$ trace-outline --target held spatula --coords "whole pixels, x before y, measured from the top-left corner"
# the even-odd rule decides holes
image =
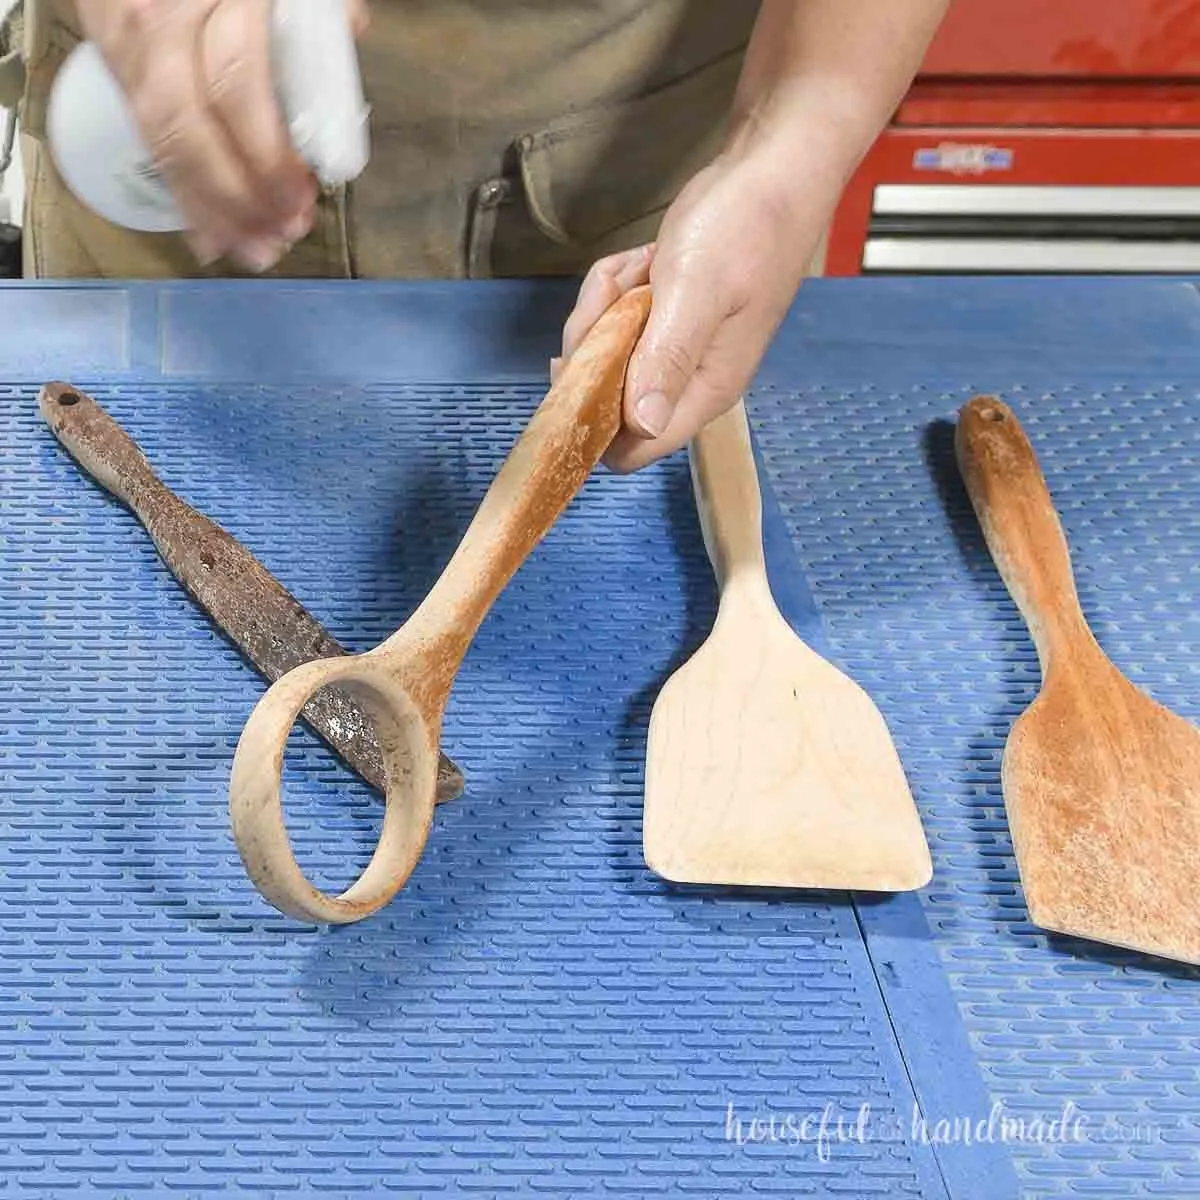
[[[762,537],[761,496],[745,407],[742,401],[696,436],[689,454],[705,545],[721,587],[718,615],[707,641],[667,680],[654,705],[649,726],[644,799],[643,848],[648,867],[671,882],[794,888],[824,888],[890,892],[920,888],[933,874],[929,850],[900,759],[881,713],[864,690],[802,641],[776,607],[768,582]]]
[[[230,814],[235,838],[248,875],[266,899],[290,916],[336,924],[358,921],[392,900],[416,866],[431,830],[443,718],[454,682],[477,630],[506,585],[580,489],[620,429],[626,367],[650,313],[651,288],[643,285],[625,294],[604,312],[566,363],[497,472],[449,562],[426,597],[400,628],[370,651],[306,662],[277,679],[254,707],[238,741],[230,777]],[[379,842],[366,868],[350,886],[337,895],[322,892],[307,879],[292,850],[282,804],[282,766],[292,723],[314,696],[332,684],[347,689],[372,719],[383,760],[385,803]]]
[[[956,451],[962,475],[996,566],[1033,636],[1043,677],[1039,693],[1010,729],[1002,758],[1001,783],[1019,872],[1031,920],[1042,928],[1193,963],[1200,961],[1200,730],[1149,697],[1120,672],[1098,644],[1079,604],[1066,539],[1032,446],[1011,409],[994,397],[980,396],[963,406],[956,428]]]

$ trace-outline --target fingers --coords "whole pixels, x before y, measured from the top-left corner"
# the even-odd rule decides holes
[[[129,89],[133,113],[155,161],[189,225],[189,239],[198,258],[208,262],[220,256],[234,239],[240,218],[245,219],[250,208],[248,175],[206,108],[197,47],[199,30],[193,5],[164,16],[141,50],[137,82]]]
[[[367,0],[348,0],[348,8],[353,35],[357,39],[362,38],[368,30],[370,25],[370,14]]]
[[[232,248],[236,256],[252,268],[266,269],[310,230],[317,185],[294,150],[276,98],[271,67],[270,0],[227,0],[214,8],[203,29],[201,60],[205,68],[208,112],[219,123],[242,167],[240,189],[224,198],[227,216],[234,217],[239,243]]]
[[[287,242],[299,241],[308,231],[317,194],[316,182],[294,149],[278,103],[271,68],[271,0],[243,0],[216,5],[205,25],[202,58],[208,83],[208,101],[211,114],[219,121],[245,167],[255,199],[269,198],[277,230]]]
[[[638,469],[686,444],[703,425],[732,405],[749,381],[765,343],[749,323],[730,319],[730,305],[702,269],[683,258],[673,261],[656,260],[654,244],[598,259],[584,279],[574,309],[564,326],[561,357],[550,360],[551,382],[600,316],[621,296],[633,288],[653,281],[655,301],[627,372],[623,427],[603,460],[610,469],[622,473]]]
[[[252,270],[266,270],[309,230],[317,188],[292,148],[275,93],[270,48],[272,0],[77,0],[84,32],[96,42],[127,95],[135,121],[188,225],[187,238],[198,259],[205,264],[226,255]]]
[[[673,423],[675,411],[704,361],[709,357],[717,333],[730,313],[726,294],[702,268],[695,269],[687,254],[657,260],[652,276],[654,299],[650,315],[628,367],[624,405],[625,430],[649,440],[664,437]]]
[[[664,433],[649,440],[627,425],[618,435],[604,456],[604,464],[612,471],[623,474],[639,470],[687,445],[705,425],[732,406],[750,385],[773,331],[754,314],[742,310],[721,323],[715,335],[703,351],[699,366],[690,376],[672,411]]]
[[[551,360],[550,372],[553,383],[564,359],[569,358],[598,319],[614,302],[627,292],[649,281],[654,245],[650,244],[614,254],[595,262],[582,283],[575,307],[564,326],[561,357]]]

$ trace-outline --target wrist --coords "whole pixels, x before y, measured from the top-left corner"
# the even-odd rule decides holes
[[[763,102],[734,113],[722,149],[721,160],[759,194],[765,196],[771,206],[781,209],[796,228],[813,229],[818,234],[829,221],[846,185],[879,131],[864,104],[852,95],[837,96],[833,87],[806,88],[796,83],[786,96],[777,91]]]
[[[811,172],[827,178],[840,192],[885,124],[888,116],[880,116],[874,103],[850,82],[827,78],[818,80],[797,79],[775,89],[745,107],[734,108],[722,152],[735,162],[755,160],[779,163],[779,169],[809,177]]]

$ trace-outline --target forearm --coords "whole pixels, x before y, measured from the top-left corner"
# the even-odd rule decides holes
[[[732,154],[765,151],[768,156],[803,172],[804,163],[818,164],[830,188],[839,191],[904,96],[949,5],[949,0],[764,0],[747,51],[732,110],[727,147]]]

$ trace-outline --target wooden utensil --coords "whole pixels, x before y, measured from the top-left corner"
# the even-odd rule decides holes
[[[627,363],[650,311],[650,289],[644,286],[627,294],[606,311],[565,365],[499,471],[444,572],[421,605],[395,634],[364,655],[303,664],[273,684],[252,712],[234,753],[229,806],[235,836],[248,876],[271,903],[289,915],[329,923],[353,922],[382,907],[403,885],[418,861],[431,825],[441,723],[453,681],[474,634],[504,586],[578,491],[620,427],[622,394]],[[348,688],[372,715],[385,761],[386,796],[380,841],[365,871],[337,897],[320,891],[306,880],[289,846],[281,807],[280,776],[289,730],[299,711],[316,691],[332,682]]]
[[[1200,957],[1200,730],[1146,695],[1120,672],[1096,641],[1079,604],[1067,542],[1031,444],[1011,409],[994,396],[979,396],[963,407],[957,424],[956,451],[963,478],[997,568],[1033,636],[1042,672],[1041,691],[1009,731],[1002,760],[1002,787],[1020,875],[1032,922],[1047,929],[1197,964]]]
[[[933,874],[930,853],[899,757],[881,713],[864,690],[805,644],[778,611],[769,588],[762,540],[761,496],[745,407],[740,402],[693,440],[690,459],[705,545],[721,586],[718,616],[708,640],[664,685],[653,707],[648,733],[643,842],[647,866],[667,880],[687,883],[893,891],[921,888]]]
[[[44,385],[39,396],[39,411],[61,445],[98,484],[129,508],[146,530],[168,569],[198,604],[266,679],[273,682],[300,663],[348,653],[241,543],[166,487],[131,437],[92,397],[62,381]],[[366,781],[381,791],[384,787],[383,761],[370,721],[355,701],[339,688],[328,688],[312,699],[301,713],[302,720]],[[437,800],[442,801],[461,795],[465,782],[458,766],[443,753],[437,769]]]

